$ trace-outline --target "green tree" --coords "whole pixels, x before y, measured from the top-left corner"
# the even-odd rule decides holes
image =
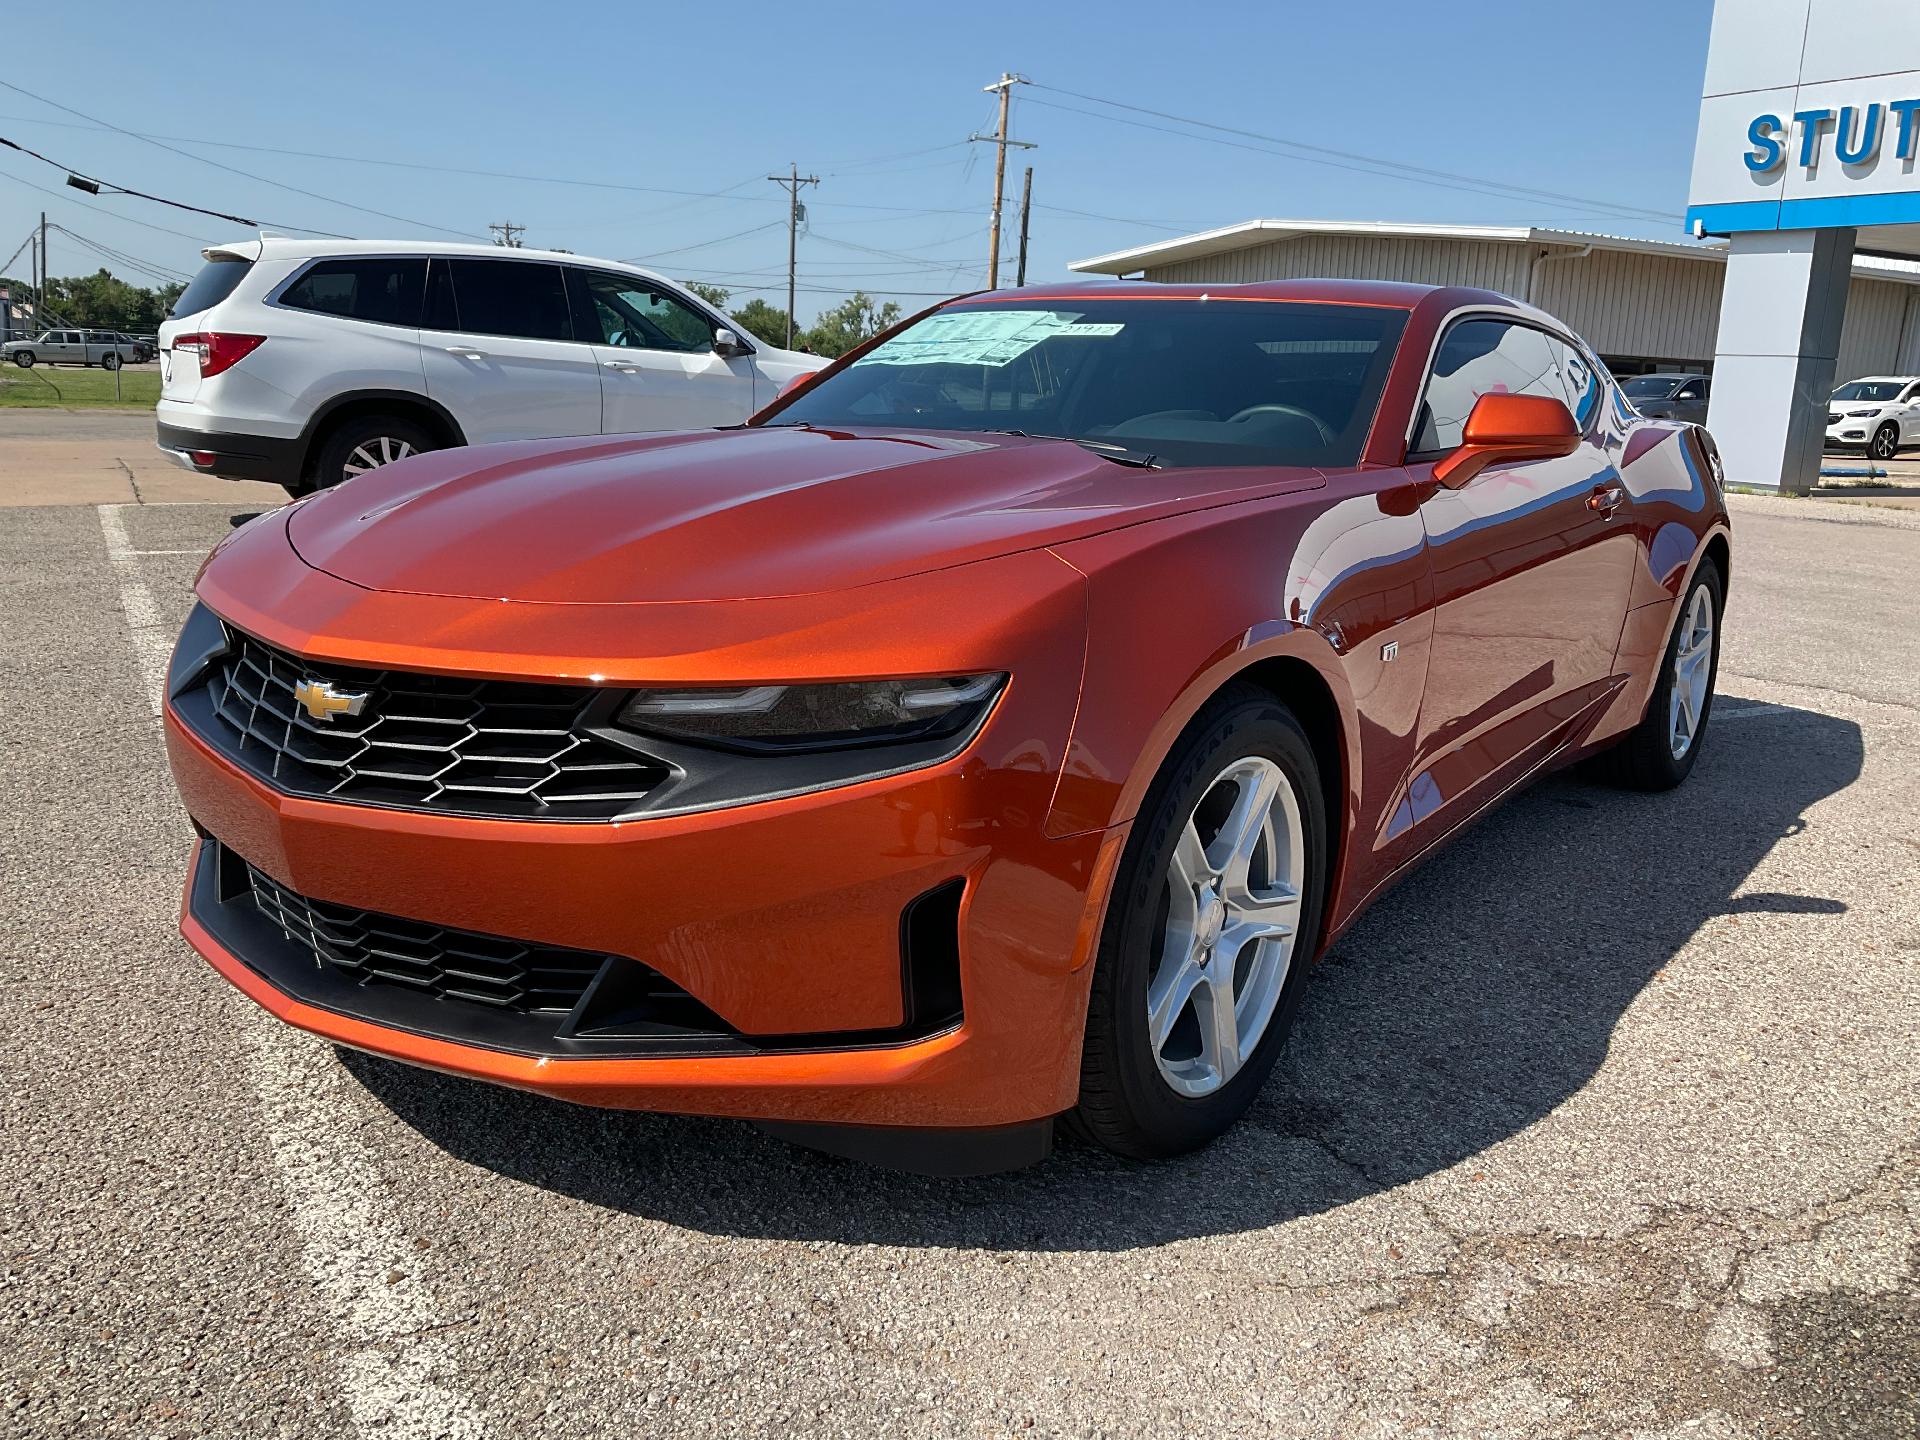
[[[900,306],[891,301],[879,306],[865,292],[857,292],[842,304],[822,313],[804,337],[816,352],[829,357],[838,357],[899,321],[901,317]]]
[[[686,283],[691,292],[715,308],[724,311],[730,297],[730,292],[722,287],[704,282],[690,281]]]
[[[756,297],[732,313],[732,318],[750,334],[770,345],[784,348],[788,342],[788,313],[783,309],[775,307]],[[797,330],[795,339],[802,338]]]
[[[156,331],[185,287],[176,283],[149,290],[119,279],[103,268],[92,275],[49,278],[43,325],[62,324],[95,329],[147,333]],[[11,289],[17,301],[31,289],[17,281],[0,281]]]

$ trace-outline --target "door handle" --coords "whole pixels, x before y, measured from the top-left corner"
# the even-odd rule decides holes
[[[632,363],[621,360],[606,360],[602,362],[604,367],[621,373],[638,373],[641,367]]]
[[[1623,487],[1616,485],[1595,486],[1587,500],[1587,507],[1592,511],[1608,517],[1623,503],[1625,496]]]
[[[469,346],[446,346],[445,351],[449,354],[463,359],[481,360],[486,358],[485,353]]]

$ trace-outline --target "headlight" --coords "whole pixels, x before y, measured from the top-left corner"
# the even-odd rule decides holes
[[[1880,413],[1880,408],[1871,408],[1869,409],[1857,410],[1844,412],[1847,418],[1872,418]]]
[[[941,678],[796,685],[773,684],[720,688],[659,689],[637,691],[618,711],[614,723],[624,728],[666,739],[755,753],[799,753],[906,743],[951,737],[973,727],[985,714],[1007,681],[1004,672]]]

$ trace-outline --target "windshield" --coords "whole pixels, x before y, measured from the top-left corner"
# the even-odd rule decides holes
[[[1671,376],[1641,376],[1622,382],[1621,391],[1629,398],[1661,399],[1669,397],[1679,382]]]
[[[1834,391],[1832,398],[1837,401],[1890,402],[1897,396],[1904,382],[1896,381],[1855,381],[1841,386]]]
[[[1236,300],[1092,298],[1082,301],[1004,301],[948,306],[899,332],[846,368],[799,394],[767,423],[979,432],[1012,431],[1152,457],[1160,466],[1351,465],[1357,461],[1406,315],[1402,310],[1362,306]]]

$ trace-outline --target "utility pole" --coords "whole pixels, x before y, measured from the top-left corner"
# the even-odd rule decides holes
[[[1030,165],[1025,170],[1020,216],[1020,232],[1016,281],[1016,287],[1024,287],[1026,282],[1033,169]]]
[[[766,178],[786,189],[790,197],[789,220],[788,304],[785,348],[791,349],[794,343],[795,327],[797,261],[797,227],[804,215],[804,209],[798,197],[802,186],[819,184],[819,177],[810,175],[805,177],[798,176],[796,164],[790,162],[790,172],[788,176],[771,175]]]
[[[1030,83],[1023,77],[1004,71],[999,81],[982,88],[987,92],[999,92],[997,132],[992,136],[972,135],[969,140],[991,143],[996,146],[993,202],[990,235],[988,288],[997,288],[1005,173],[1006,153],[1009,145],[1027,149],[1037,148],[1033,143],[1008,139],[1011,88],[1016,84]]]
[[[48,225],[46,212],[42,211],[40,218],[40,240],[39,249],[40,271],[40,288],[36,295],[36,324],[43,329],[51,322],[40,319],[43,314],[50,316],[52,312],[47,304],[47,287],[49,280],[49,258],[47,236]]]
[[[516,236],[525,233],[526,227],[510,222],[501,222],[487,225],[488,230],[497,237],[495,241],[496,245],[506,248],[524,248]]]

